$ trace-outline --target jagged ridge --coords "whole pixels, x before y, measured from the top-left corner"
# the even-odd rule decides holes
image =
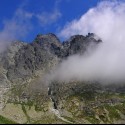
[[[63,119],[64,121],[69,121],[69,123],[114,123],[118,120],[124,119],[124,113],[125,99],[124,86],[103,86],[97,82],[89,82],[91,83],[75,81],[67,83],[63,83],[59,81],[54,81],[47,87],[42,80],[43,76],[52,69],[55,65],[59,64],[62,60],[74,54],[83,54],[87,53],[87,48],[90,47],[94,50],[102,41],[102,40],[92,33],[90,33],[86,36],[81,35],[77,35],[71,36],[67,41],[61,42],[54,34],[50,33],[44,35],[38,34],[32,43],[26,43],[17,41],[12,43],[0,56],[0,77],[1,97],[0,99],[2,102],[0,114],[11,119],[11,117],[6,114],[10,105],[14,110],[15,106],[12,105],[16,103],[18,109],[22,115],[20,107],[21,106],[24,114],[28,123],[33,123],[39,119],[44,119],[47,115],[50,120],[53,120],[49,123],[60,122],[60,120],[56,121],[52,114],[50,105],[52,99],[53,103],[53,108],[59,111],[59,118]],[[26,120],[18,120],[23,117],[24,116],[17,117],[19,124],[24,122]],[[37,111],[39,111],[44,114],[39,116]],[[37,118],[31,115],[36,112]],[[12,120],[17,121],[13,116]],[[44,123],[44,121],[40,121],[39,123]],[[31,107],[35,106],[35,110]],[[30,109],[28,111],[27,105]],[[2,108],[6,105],[5,109]],[[49,86],[49,94],[48,92],[48,88]]]

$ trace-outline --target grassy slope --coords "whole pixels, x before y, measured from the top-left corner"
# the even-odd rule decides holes
[[[115,123],[115,121],[122,120],[120,113],[123,115],[125,120],[125,102],[113,104],[107,103],[102,101],[110,99],[109,100],[113,98],[119,99],[120,98],[125,100],[125,95],[122,96],[118,94],[110,94],[104,93],[106,94],[102,94],[98,95],[98,99],[104,103],[99,104],[101,105],[96,106],[90,105],[94,103],[96,104],[97,99],[96,101],[95,99],[90,97],[86,98],[83,97],[86,95],[79,94],[68,97],[66,101],[65,102],[65,107],[64,105],[65,110],[66,110],[71,113],[73,118],[76,119],[86,120],[90,122],[91,123],[97,123],[95,124],[102,123]],[[86,110],[87,109],[81,109],[81,104],[84,104],[83,108],[84,107],[90,107]],[[83,99],[83,103],[81,103],[82,101]]]
[[[17,123],[11,120],[0,115],[0,124],[17,124]]]

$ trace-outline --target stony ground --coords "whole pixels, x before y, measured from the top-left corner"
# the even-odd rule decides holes
[[[36,124],[41,123],[64,123],[62,124],[71,123],[97,123],[124,123],[125,119],[125,93],[121,92],[121,93],[118,91],[120,88],[115,91],[116,92],[110,90],[110,91],[106,88],[102,90],[100,85],[88,84],[89,83],[84,84],[80,82],[76,81],[78,82],[73,82],[69,84],[67,83],[68,84],[63,83],[63,85],[59,84],[58,86],[54,87],[56,85],[52,85],[50,94],[49,96],[46,88],[46,92],[45,90],[46,95],[37,90],[36,92],[33,88],[31,94],[28,90],[29,88],[29,84],[28,86],[22,85],[23,86],[18,86],[19,88],[15,90],[15,88],[12,89],[11,92],[6,92],[6,97],[8,95],[12,98],[9,98],[4,107],[0,111],[0,117],[1,115],[0,121],[2,122],[25,123],[32,123]]]

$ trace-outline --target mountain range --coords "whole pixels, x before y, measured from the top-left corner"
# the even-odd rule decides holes
[[[95,51],[98,46],[104,42],[101,39],[93,33],[89,33],[85,36],[81,35],[75,35],[70,37],[67,41],[61,42],[57,36],[51,32],[47,34],[41,34],[37,35],[33,42],[29,43],[18,41],[11,42],[4,51],[0,53],[0,110],[0,123],[32,123],[36,124],[49,123],[72,123],[70,124],[77,123],[77,124],[84,123],[99,123],[97,124],[106,123],[125,123],[125,88],[124,84],[102,84],[98,81],[81,81],[75,80],[67,82],[64,81],[52,80],[48,82],[45,78],[46,74],[50,73],[57,66],[64,60],[68,58],[73,55],[87,55]],[[91,48],[91,51],[88,50]]]

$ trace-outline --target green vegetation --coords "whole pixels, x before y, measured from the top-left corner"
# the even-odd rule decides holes
[[[107,118],[103,115],[99,115],[99,117],[102,121],[106,123],[107,122]]]
[[[109,112],[109,116],[112,122],[113,120],[114,119],[120,119],[121,118],[117,110],[116,110],[115,106],[104,105],[106,106],[105,107]]]
[[[63,121],[55,116],[44,116],[39,120],[33,121],[32,124],[47,124],[58,123],[59,125],[59,123],[63,124],[67,124],[67,122]]]
[[[42,106],[36,105],[35,106],[35,111],[44,111],[44,108],[40,107]]]
[[[101,122],[104,123],[114,123],[116,121],[121,119],[121,116],[119,112],[120,112],[125,115],[125,102],[121,101],[125,99],[125,94],[122,94],[110,92],[97,93],[95,92],[92,96],[92,92],[90,91],[88,92],[87,90],[85,93],[85,91],[81,93],[78,93],[71,95],[67,97],[64,105],[64,109],[70,112],[74,118],[85,119],[89,121],[90,123],[97,124]],[[83,104],[84,106],[85,107],[81,110],[79,109],[81,109],[80,105]],[[97,116],[98,118],[94,117]],[[96,102],[97,100],[97,104]]]
[[[107,91],[95,91],[88,86],[88,89],[87,87],[82,90],[82,88],[80,88],[76,91],[70,93],[72,94],[67,95],[62,98],[62,103],[59,102],[58,104],[62,105],[61,109],[69,112],[70,116],[68,118],[67,114],[63,116],[66,119],[71,122],[76,123],[77,118],[80,122],[86,120],[87,120],[91,123],[95,124],[104,123],[113,123],[117,120],[120,120],[121,118],[121,113],[125,115],[125,94],[123,93],[119,93]],[[26,86],[22,85],[24,86],[14,87],[13,86],[12,93],[12,98],[10,101],[10,103],[19,104],[22,106],[23,113],[25,114],[25,118],[27,118],[26,123],[43,124],[47,124],[60,122],[65,123],[65,122],[55,116],[46,116],[47,112],[49,109],[49,105],[50,101],[47,96],[39,92],[35,92],[32,94],[30,94],[26,88]],[[45,116],[38,117],[38,119],[36,118],[30,117],[29,111],[31,113],[30,109],[33,111],[35,106],[35,113],[41,113],[41,112],[45,114]],[[58,101],[61,101],[60,95],[59,98],[55,96],[58,100]],[[0,121],[1,124],[3,122],[1,121]],[[32,108],[32,106],[34,106],[33,109]]]
[[[86,117],[86,118],[90,123],[95,124],[99,124],[100,123],[98,119],[94,117]]]
[[[30,123],[30,118],[27,113],[26,109],[24,105],[22,105],[22,109],[27,119],[27,122]]]
[[[38,120],[32,123],[35,124],[50,124],[54,122],[56,120],[49,118],[48,119],[44,119]]]
[[[125,115],[125,102],[121,103],[123,104],[115,105],[114,108],[118,110],[123,114]]]
[[[74,121],[73,118],[66,116],[62,116],[66,119],[68,120],[66,121],[69,121],[73,123],[75,123],[75,119]]]
[[[17,124],[17,123],[11,120],[0,115],[0,124]]]
[[[81,100],[88,101],[94,101],[95,99],[96,93],[94,93],[90,91],[85,91],[87,92],[77,93],[74,94],[70,96],[72,97],[77,97]]]

